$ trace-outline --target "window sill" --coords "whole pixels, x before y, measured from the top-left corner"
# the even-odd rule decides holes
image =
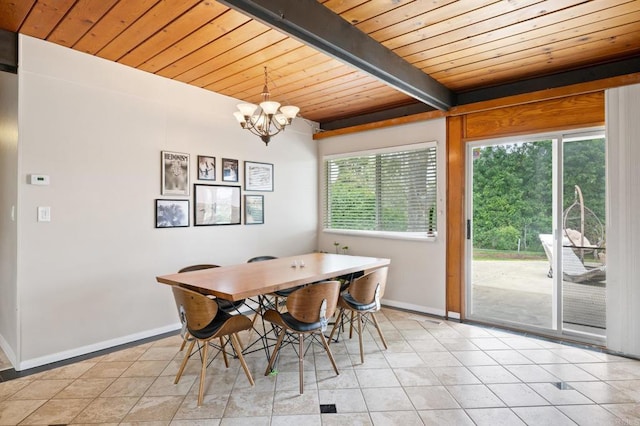
[[[432,236],[428,236],[424,233],[401,233],[378,231],[343,230],[323,229],[323,233],[329,234],[344,235],[388,239],[414,241],[437,242],[437,232]]]

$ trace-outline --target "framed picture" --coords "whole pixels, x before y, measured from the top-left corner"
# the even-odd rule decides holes
[[[245,187],[245,191],[273,191],[273,164],[247,161],[245,161],[245,169],[244,173]]]
[[[245,224],[264,224],[264,196],[260,195],[245,195]]]
[[[222,181],[229,182],[238,182],[238,160],[222,158]]]
[[[216,161],[215,157],[197,155],[198,163],[198,180],[207,180],[216,181]]]
[[[189,227],[189,200],[156,199],[155,204],[156,217],[155,228]]]
[[[189,195],[189,180],[190,172],[189,170],[190,158],[189,154],[165,151],[161,152],[161,175],[162,184],[161,195]]]
[[[209,185],[202,184],[194,184],[194,226],[223,225],[232,225],[241,223],[241,188],[237,186]]]

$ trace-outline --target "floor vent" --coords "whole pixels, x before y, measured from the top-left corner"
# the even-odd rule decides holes
[[[553,382],[552,384],[556,387],[561,390],[573,390],[573,388],[571,386],[564,382]]]
[[[320,412],[323,413],[337,413],[336,405],[334,404],[320,404]]]

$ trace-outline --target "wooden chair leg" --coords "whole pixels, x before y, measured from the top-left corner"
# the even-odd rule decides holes
[[[240,350],[239,351],[234,347],[236,354],[240,352],[240,353],[244,351],[244,347],[240,338],[238,334],[236,332],[235,334],[237,343]],[[249,331],[250,333],[252,329],[249,329]]]
[[[206,372],[208,353],[208,344],[204,344],[202,351],[202,363],[201,370],[199,387],[198,402],[197,406],[201,406],[203,401],[204,385],[205,384]]]
[[[329,344],[326,339],[322,332],[320,333],[319,333],[326,352],[331,362],[333,367],[336,374],[336,375],[340,375],[335,360],[329,347]]]
[[[276,357],[282,343],[286,330],[282,328],[277,340],[276,344],[270,358],[267,368],[265,372],[265,376],[267,376],[272,370],[273,365],[275,361]]]
[[[251,386],[254,386],[254,381],[251,374],[247,364],[242,354],[242,350],[240,348],[239,340],[236,334],[231,334],[230,337],[231,343],[238,357],[238,358]]]
[[[181,345],[179,351],[182,351],[186,345],[187,342],[189,338],[189,333],[187,332],[186,331],[184,337],[183,335],[183,340]]]
[[[189,347],[182,362],[178,372],[174,381],[174,384],[177,384],[179,381],[187,363],[189,359],[191,353],[195,344],[195,339],[190,342],[190,343]]]
[[[229,364],[227,355],[225,349],[225,343],[223,337],[221,337],[219,338],[220,342],[221,350],[226,368],[229,368]]]
[[[300,390],[300,394],[303,394],[303,388],[304,380],[303,376],[304,368],[303,364],[304,360],[304,335],[301,333],[298,334],[299,342],[299,374]]]
[[[377,330],[385,349],[388,349],[387,343],[384,337],[381,329],[374,313],[372,311],[371,314],[370,314],[373,320],[375,326]]]
[[[364,363],[364,351],[363,346],[362,325],[362,316],[361,312],[356,314],[357,319],[357,323],[358,327],[357,332],[358,332],[359,344],[361,360],[361,363]]]

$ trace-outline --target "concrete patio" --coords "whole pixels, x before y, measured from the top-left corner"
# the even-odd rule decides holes
[[[551,327],[552,291],[553,280],[547,277],[549,262],[542,260],[478,260],[473,262],[473,313],[474,317],[491,318],[549,328]],[[604,334],[606,325],[606,283],[588,284],[580,284],[563,281],[564,329],[586,331],[596,334]]]

